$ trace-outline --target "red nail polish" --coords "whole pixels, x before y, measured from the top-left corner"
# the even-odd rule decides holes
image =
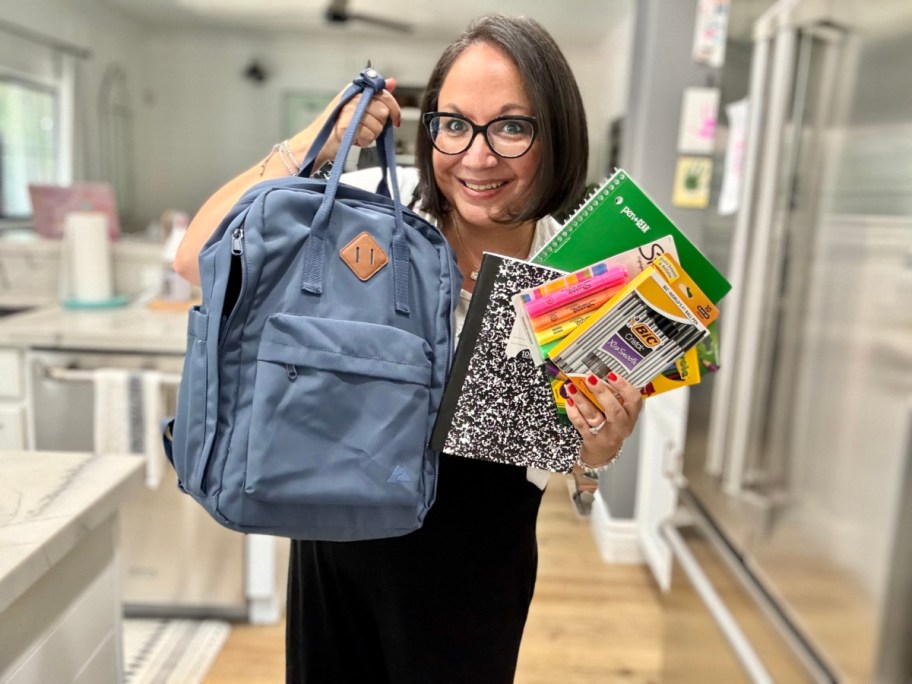
[[[568,390],[570,394],[576,394],[578,391],[575,385],[571,383],[569,383],[569,385]]]
[[[618,379],[618,375],[613,372],[609,372],[607,375],[607,379],[612,382],[617,381]]]
[[[590,375],[587,379],[590,385],[595,385],[598,383],[598,379],[594,375]]]
[[[573,407],[574,405],[572,398],[567,398],[567,402],[568,406]]]

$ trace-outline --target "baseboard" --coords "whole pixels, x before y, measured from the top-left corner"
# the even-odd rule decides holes
[[[636,521],[632,519],[613,519],[608,506],[598,490],[594,497],[591,516],[591,527],[601,557],[606,563],[619,564],[645,564],[645,557],[640,544]]]

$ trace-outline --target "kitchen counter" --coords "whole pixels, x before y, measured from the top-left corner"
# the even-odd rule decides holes
[[[132,489],[141,485],[144,460],[127,456],[94,456],[86,453],[0,452],[0,633],[0,680],[7,682],[50,681],[75,681],[78,673],[91,673],[89,680],[83,677],[78,681],[121,681],[120,579],[118,528],[118,509]]]
[[[130,487],[140,483],[144,462],[136,457],[120,456],[95,456],[83,454],[22,451],[18,452],[0,452],[0,613],[27,590],[32,583],[75,546],[84,535],[113,513]]]
[[[141,303],[117,308],[72,310],[55,305],[0,318],[0,346],[106,351],[133,351],[182,355],[186,349],[187,311],[154,311]]]

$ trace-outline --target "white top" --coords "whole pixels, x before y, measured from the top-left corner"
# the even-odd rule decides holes
[[[381,178],[381,172],[378,166],[343,174],[341,181],[352,186],[371,191],[375,190]],[[540,250],[560,228],[558,222],[549,216],[542,219],[537,222],[530,251],[532,255]],[[408,204],[418,183],[418,171],[413,167],[397,167],[397,177],[403,204]],[[456,307],[454,345],[457,343],[463,327],[471,298],[471,293],[461,289]],[[550,471],[527,467],[527,479],[544,490],[550,476]],[[416,210],[421,215],[431,223],[436,223],[433,217]]]

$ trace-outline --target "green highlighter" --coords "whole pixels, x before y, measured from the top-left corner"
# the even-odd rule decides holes
[[[681,266],[712,302],[717,304],[731,288],[730,284],[704,255],[695,247],[661,210],[636,184],[625,171],[619,169],[595,191],[567,221],[560,230],[530,261],[534,263],[566,271],[576,271],[596,262],[628,250],[647,245],[664,236],[673,236]]]

